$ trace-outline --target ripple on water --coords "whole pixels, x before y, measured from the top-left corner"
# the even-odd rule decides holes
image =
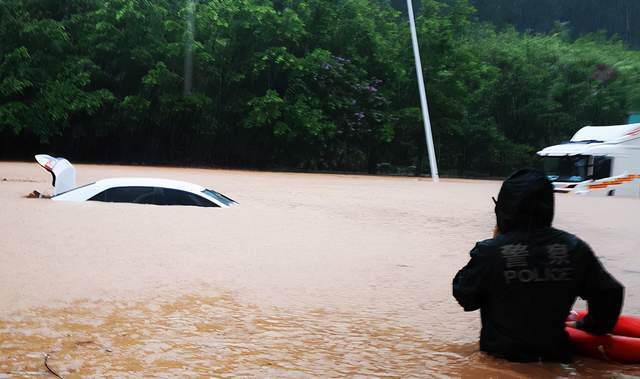
[[[478,352],[476,343],[447,343],[433,338],[418,328],[407,326],[390,318],[366,316],[324,309],[292,310],[260,307],[239,302],[231,293],[213,297],[190,295],[171,299],[157,298],[142,302],[76,302],[64,308],[36,308],[0,321],[0,377],[45,375],[44,353],[50,354],[49,365],[63,376],[82,377],[107,375],[122,377],[175,376],[179,377],[211,375],[223,377],[251,376],[266,377],[295,377],[392,376],[396,377],[483,376],[518,377],[527,376],[562,377],[581,375],[627,375],[640,374],[640,368],[633,366],[620,367],[594,361],[578,361],[572,365],[534,364],[514,364],[494,359]]]

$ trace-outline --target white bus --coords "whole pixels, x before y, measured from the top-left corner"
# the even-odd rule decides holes
[[[549,178],[553,182],[555,191],[598,196],[617,196],[640,197],[640,123],[635,124],[608,126],[586,126],[581,129],[566,143],[548,147],[538,152],[539,156],[543,157],[544,169]]]

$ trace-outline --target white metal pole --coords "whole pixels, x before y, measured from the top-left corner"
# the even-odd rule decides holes
[[[439,177],[436,159],[429,114],[427,100],[426,96],[420,55],[415,24],[412,2],[411,0],[407,0],[408,14],[411,32],[413,48],[415,60],[416,70],[421,102],[421,106],[426,139],[432,178],[434,182],[439,182]]]
[[[196,4],[194,0],[187,0],[186,5],[186,13],[187,21],[186,19],[185,44],[184,75],[184,96],[189,96],[192,94],[193,72],[193,50],[195,27],[194,25],[195,21],[195,10]]]

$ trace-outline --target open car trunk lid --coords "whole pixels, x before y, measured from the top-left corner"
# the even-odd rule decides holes
[[[75,169],[69,161],[63,158],[55,158],[44,154],[40,154],[35,156],[36,161],[46,170],[52,174],[53,180],[52,184],[54,188],[53,195],[57,195],[75,188]]]

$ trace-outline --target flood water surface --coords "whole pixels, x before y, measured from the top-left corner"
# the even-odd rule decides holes
[[[512,364],[478,353],[479,313],[464,313],[451,296],[450,279],[466,261],[475,241],[489,237],[494,223],[492,197],[498,192],[500,182],[445,180],[436,185],[425,179],[330,175],[286,174],[168,168],[77,165],[78,184],[116,176],[148,176],[190,181],[209,187],[237,200],[241,205],[227,209],[96,203],[67,203],[21,197],[33,190],[50,190],[50,176],[34,163],[0,163],[0,207],[2,214],[0,252],[0,378],[40,376],[48,373],[43,361],[63,377],[113,376],[132,377],[240,376],[258,377],[359,376],[432,377],[543,377],[640,375],[640,367],[579,358],[572,365],[540,364]],[[582,236],[594,249],[608,269],[627,286],[625,313],[640,314],[637,227],[640,201],[632,199],[557,196],[556,226]]]

